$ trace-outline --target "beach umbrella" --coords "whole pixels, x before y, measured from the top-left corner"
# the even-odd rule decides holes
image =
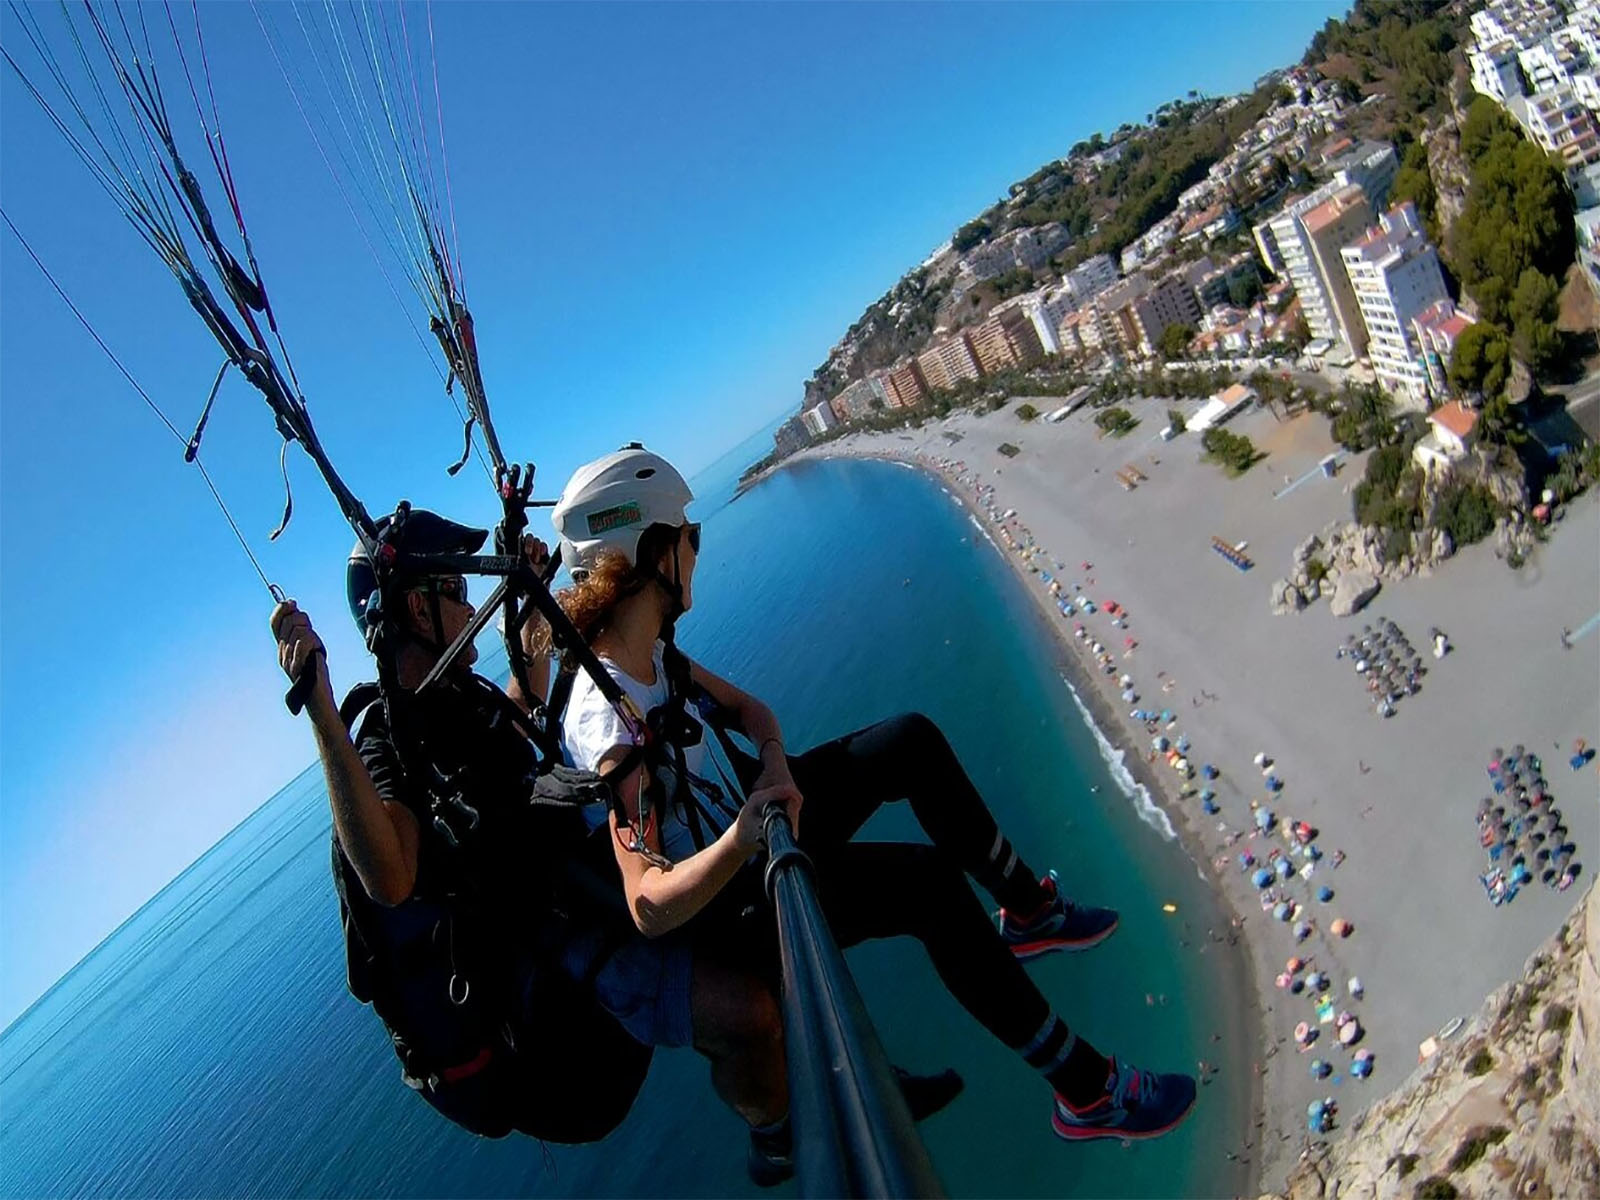
[[[1306,857],[1313,862],[1319,861],[1323,854],[1314,842],[1306,846],[1304,852]]]
[[[1256,766],[1266,768],[1268,764],[1267,757],[1264,752],[1258,752],[1254,757],[1253,761]]]
[[[1359,1022],[1352,1018],[1339,1028],[1338,1039],[1341,1044],[1347,1046],[1351,1045],[1361,1037],[1362,1031]]]
[[[1276,920],[1284,922],[1289,921],[1291,909],[1290,905],[1286,902],[1280,901],[1273,907],[1273,915]]]
[[[1366,1058],[1357,1057],[1351,1064],[1351,1074],[1358,1078],[1365,1079],[1370,1075],[1372,1068],[1372,1061],[1370,1057]]]
[[[1202,765],[1201,771],[1202,775],[1208,780],[1217,778],[1219,774],[1218,770],[1210,762]]]
[[[1255,818],[1255,822],[1259,830],[1264,831],[1270,828],[1273,823],[1273,816],[1270,811],[1264,808],[1256,809]]]
[[[1281,790],[1284,786],[1281,780],[1274,775],[1268,775],[1265,781],[1265,785],[1268,790],[1275,793]]]
[[[1309,974],[1306,978],[1308,987],[1317,992],[1321,992],[1326,986],[1328,981],[1327,977],[1324,973],[1317,971]]]
[[[1265,868],[1258,868],[1252,876],[1252,882],[1258,888],[1264,888],[1272,882],[1272,873]]]
[[[1166,722],[1170,722],[1174,720],[1173,712],[1169,709],[1163,709],[1160,718],[1161,721]]]
[[[1327,1064],[1319,1059],[1313,1059],[1310,1064],[1310,1074],[1313,1079],[1322,1079],[1328,1072]]]
[[[1304,1044],[1310,1040],[1311,1028],[1306,1022],[1302,1021],[1297,1024],[1294,1031],[1294,1036],[1297,1043]]]
[[[1354,930],[1349,922],[1341,918],[1335,920],[1330,927],[1335,936],[1342,938],[1348,936]]]
[[[1293,932],[1297,941],[1302,941],[1309,937],[1311,933],[1311,926],[1305,922],[1300,922],[1295,925]]]
[[[1292,865],[1287,858],[1280,858],[1276,860],[1275,869],[1277,874],[1280,879],[1286,879],[1293,871]]]
[[[1187,753],[1190,747],[1190,741],[1186,735],[1179,735],[1176,745],[1180,753]]]
[[[1169,740],[1163,735],[1156,735],[1152,741],[1153,748],[1160,752],[1164,752],[1169,748],[1170,744]]]
[[[1208,815],[1213,815],[1219,812],[1221,808],[1213,801],[1207,800],[1202,802],[1203,811]]]
[[[1317,898],[1319,902],[1326,903],[1332,900],[1334,895],[1333,891],[1330,887],[1324,886],[1317,891]]]
[[[1288,959],[1286,963],[1286,970],[1292,973],[1300,971],[1305,965],[1301,958],[1296,956]]]
[[[1199,798],[1203,801],[1211,800],[1215,798],[1215,794],[1213,790],[1209,788],[1203,788],[1199,794]]]
[[[1292,976],[1287,973],[1279,973],[1275,978],[1275,985],[1280,989],[1287,989],[1292,981]]]

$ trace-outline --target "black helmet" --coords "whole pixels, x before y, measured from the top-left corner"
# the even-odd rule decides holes
[[[408,502],[402,502],[395,515],[385,517],[376,523],[381,547],[399,554],[476,554],[487,539],[488,531],[459,524],[430,511],[411,508]],[[351,551],[347,565],[347,599],[353,618],[371,648],[381,608],[379,578],[366,548],[359,542]],[[403,565],[391,575],[390,582],[421,578],[421,574],[405,572]]]

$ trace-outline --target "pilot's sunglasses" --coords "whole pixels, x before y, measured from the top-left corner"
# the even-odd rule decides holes
[[[466,577],[456,576],[438,577],[434,579],[434,586],[440,595],[459,604],[466,604],[468,600],[468,585]]]

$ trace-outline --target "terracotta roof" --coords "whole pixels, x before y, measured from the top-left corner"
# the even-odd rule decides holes
[[[1234,383],[1220,393],[1219,399],[1230,406],[1248,399],[1254,395],[1254,390],[1242,383]]]
[[[1463,440],[1471,434],[1476,424],[1477,414],[1467,410],[1457,401],[1451,401],[1428,414],[1428,420],[1447,430]]]

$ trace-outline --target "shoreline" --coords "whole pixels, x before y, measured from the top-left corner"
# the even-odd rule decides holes
[[[1567,896],[1535,884],[1512,905],[1490,906],[1481,882],[1486,857],[1472,824],[1492,746],[1526,742],[1551,757],[1580,738],[1600,742],[1600,639],[1593,598],[1600,595],[1600,563],[1589,549],[1600,534],[1600,494],[1577,500],[1520,572],[1508,569],[1488,544],[1466,547],[1440,568],[1385,587],[1366,613],[1340,620],[1322,603],[1294,615],[1269,616],[1267,586],[1307,535],[1347,516],[1359,461],[1329,481],[1318,466],[1333,444],[1324,420],[1251,411],[1234,420],[1260,447],[1265,461],[1237,479],[1204,462],[1194,437],[1164,443],[1153,434],[1166,412],[1158,402],[1134,402],[1137,430],[1123,438],[1098,436],[1087,414],[1052,424],[968,411],[916,429],[856,434],[805,450],[778,465],[818,458],[873,458],[920,471],[956,500],[1034,598],[1033,616],[1051,627],[1060,676],[1155,807],[1146,824],[1169,825],[1222,913],[1233,913],[1253,983],[1239,978],[1240,1008],[1254,1025],[1253,1124],[1228,1156],[1248,1157],[1254,1187],[1281,1187],[1305,1149],[1334,1140],[1417,1069],[1419,1045],[1503,984],[1567,917]],[[1428,656],[1424,684],[1384,720],[1336,646],[1366,621],[1390,621],[1417,640],[1433,625],[1448,630],[1452,649],[1442,661]],[[1581,859],[1593,870],[1600,820],[1584,779],[1557,762],[1551,782]],[[1336,1100],[1332,1130],[1309,1135],[1305,1112],[1315,1100]],[[1187,766],[1151,752],[1184,734]],[[1356,1019],[1355,1045],[1336,1036],[1335,1016]],[[1242,564],[1212,551],[1222,544],[1245,552]],[[1356,1052],[1367,1056],[1361,1077],[1350,1071]],[[1580,630],[1575,647],[1557,635]]]
[[[1270,1033],[1265,1020],[1263,979],[1251,960],[1252,941],[1246,917],[1232,900],[1203,840],[1204,832],[1193,824],[1173,787],[1136,748],[1112,688],[1111,677],[1092,672],[1077,650],[1077,643],[1060,614],[1016,553],[1010,553],[991,533],[992,518],[956,480],[911,454],[824,451],[811,455],[795,455],[773,469],[812,457],[863,459],[912,467],[941,488],[981,527],[984,539],[1010,569],[1015,583],[1028,600],[1033,615],[1052,648],[1054,666],[1073,697],[1090,732],[1121,757],[1120,765],[1167,825],[1164,831],[1140,811],[1138,818],[1160,837],[1175,842],[1205,883],[1221,915],[1236,923],[1236,938],[1216,945],[1233,969],[1223,971],[1224,978],[1236,981],[1236,994],[1220,998],[1231,1027],[1227,1031],[1253,1050],[1242,1057],[1260,1064],[1270,1049]],[[1259,1149],[1269,1124],[1263,1074],[1254,1071],[1242,1092],[1247,1098],[1241,1127]],[[1265,1168],[1259,1153],[1253,1153],[1239,1174],[1238,1196],[1257,1196],[1264,1190]],[[1138,800],[1130,794],[1126,801],[1136,805]],[[1111,760],[1105,765],[1116,778]]]

